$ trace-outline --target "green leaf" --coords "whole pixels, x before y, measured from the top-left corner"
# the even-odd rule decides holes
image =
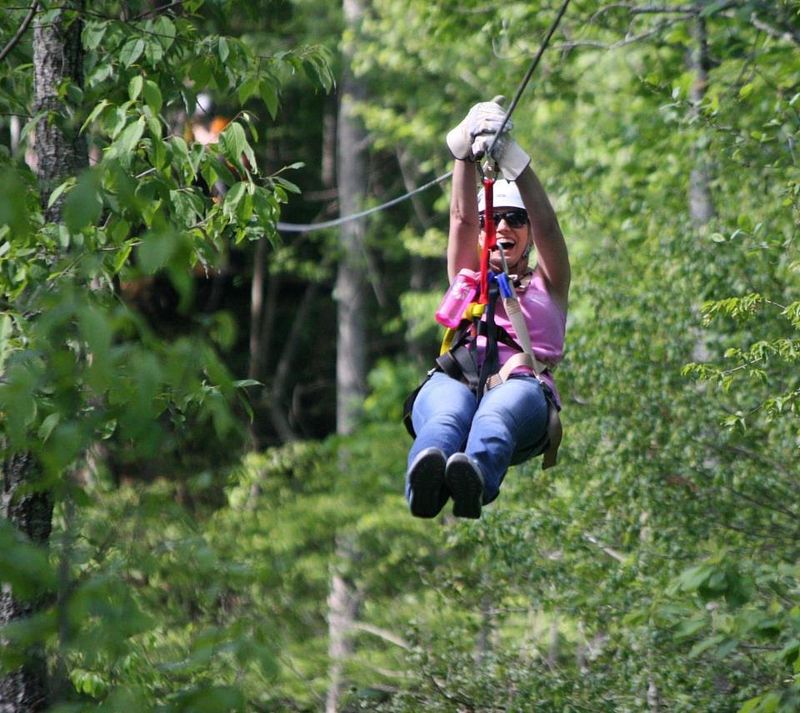
[[[708,565],[698,565],[683,572],[678,578],[678,582],[682,591],[695,591],[705,583],[714,571],[712,567]]]
[[[130,156],[135,150],[144,132],[145,124],[145,117],[141,116],[135,121],[128,125],[112,145],[108,156],[122,158],[126,163],[130,161]]]
[[[228,192],[225,197],[223,205],[223,212],[231,219],[235,219],[236,212],[236,208],[243,198],[245,196],[247,184],[243,182],[237,182]]]
[[[3,413],[5,430],[8,435],[12,448],[24,447],[25,441],[24,437],[26,430],[35,419],[37,411],[37,404],[35,396],[36,379],[31,371],[24,366],[17,364],[10,369],[5,382],[0,384],[0,409]]]
[[[42,422],[38,431],[38,437],[43,443],[47,441],[56,425],[61,421],[61,415],[56,412],[47,416]]]
[[[295,184],[281,177],[277,176],[273,180],[285,190],[290,193],[301,194],[302,192],[300,188]]]
[[[161,61],[164,56],[164,48],[160,41],[160,38],[149,38],[145,47],[145,56],[146,60],[150,65],[155,66]]]
[[[683,638],[692,636],[708,625],[708,623],[705,617],[688,620],[683,622],[682,622],[676,633],[677,636]]]
[[[112,269],[114,274],[118,273],[122,268],[126,264],[132,250],[132,244],[129,242],[119,248],[112,263]]]
[[[76,177],[71,176],[57,187],[49,196],[47,206],[48,208],[52,207],[63,194],[74,187],[77,181]]]
[[[0,372],[4,370],[5,363],[9,354],[12,350],[13,324],[11,317],[7,314],[2,314],[0,317]]]
[[[161,110],[163,101],[160,89],[156,83],[148,79],[144,84],[144,98],[146,103],[152,110],[154,114],[158,114]]]
[[[730,6],[729,0],[716,0],[708,4],[703,7],[700,13],[700,17],[709,17],[717,12]]]
[[[85,24],[82,37],[83,45],[86,50],[94,50],[99,46],[110,24],[106,21],[102,22],[91,21]]]
[[[16,239],[22,239],[28,236],[31,226],[31,218],[27,204],[27,190],[17,171],[10,168],[0,169],[0,184],[3,188],[0,192],[0,226],[8,226]]]
[[[173,151],[173,158],[178,164],[182,173],[186,174],[193,181],[196,175],[189,153],[189,150],[185,140],[179,136],[173,136],[169,141]]]
[[[276,87],[273,82],[265,78],[261,80],[260,87],[260,95],[265,104],[270,115],[274,119],[276,118],[279,103],[278,98],[278,92]]]
[[[153,31],[164,49],[167,50],[174,42],[176,35],[176,29],[174,24],[170,18],[166,15],[162,13],[155,21],[153,25]]]
[[[178,237],[175,233],[167,232],[149,232],[144,238],[137,251],[138,260],[139,264],[144,271],[151,274],[167,265],[172,256],[176,253],[179,245]]]
[[[143,39],[139,38],[131,38],[123,46],[120,52],[119,57],[120,61],[125,67],[129,67],[139,59],[145,48],[145,43]]]
[[[141,75],[136,75],[131,79],[129,83],[128,90],[129,96],[131,101],[135,101],[138,98],[142,91],[144,80]]]
[[[95,170],[89,170],[81,174],[75,187],[68,195],[64,205],[63,216],[65,224],[71,232],[75,233],[90,225],[94,224],[99,220],[103,206],[102,196],[99,183],[99,176]]]
[[[80,310],[78,321],[81,335],[86,343],[91,359],[88,368],[88,382],[100,393],[108,388],[112,381],[111,344],[113,330],[109,320],[101,310],[93,307],[85,307]]]
[[[81,133],[84,132],[87,127],[96,120],[101,113],[111,104],[107,99],[103,99],[97,104],[84,122],[80,129]]]
[[[225,63],[229,57],[230,51],[227,41],[225,37],[221,36],[218,41],[218,50],[220,61],[223,63]]]
[[[688,654],[690,658],[696,658],[709,649],[719,644],[726,639],[724,636],[719,634],[706,638],[699,642],[692,648]]]
[[[258,94],[259,90],[259,78],[256,76],[250,76],[238,87],[238,96],[240,103],[244,104],[250,98]]]
[[[230,122],[220,136],[220,141],[223,152],[226,157],[237,165],[241,164],[241,158],[246,149],[247,143],[246,135],[243,127],[237,122]]]
[[[31,599],[51,590],[56,584],[56,575],[49,561],[47,549],[34,544],[22,536],[8,520],[0,518],[0,570],[3,574],[3,581],[10,585],[15,595],[24,600]]]

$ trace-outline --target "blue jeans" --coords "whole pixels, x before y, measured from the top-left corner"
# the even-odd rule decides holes
[[[421,389],[413,406],[412,420],[416,438],[407,457],[409,466],[419,452],[428,447],[439,447],[448,457],[456,452],[464,452],[479,462],[484,480],[484,504],[493,501],[499,493],[499,488],[509,466],[539,454],[547,439],[548,403],[542,383],[533,376],[515,376],[487,392],[479,403],[467,386],[441,372],[436,372]],[[406,481],[406,498],[409,494],[409,485]]]

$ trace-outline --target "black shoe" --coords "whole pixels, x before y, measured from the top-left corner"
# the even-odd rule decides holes
[[[420,452],[416,457],[409,470],[410,497],[409,502],[412,515],[422,518],[432,518],[438,515],[448,498],[444,479],[446,460],[444,452],[440,448],[430,447]]]
[[[453,514],[457,517],[476,519],[480,518],[482,505],[483,491],[483,478],[480,467],[476,461],[464,453],[454,453],[447,462],[445,473],[445,482],[451,493],[454,501]]]

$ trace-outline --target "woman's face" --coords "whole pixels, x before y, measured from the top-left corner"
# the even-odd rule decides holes
[[[528,248],[531,242],[528,217],[525,210],[517,208],[500,206],[494,208],[495,225],[496,229],[496,242],[502,249],[510,272],[519,274],[521,267],[526,267]],[[502,270],[502,262],[499,248],[494,248],[490,254],[490,265],[496,271]],[[481,230],[479,240],[481,248],[483,248],[485,233],[483,215],[481,212]]]

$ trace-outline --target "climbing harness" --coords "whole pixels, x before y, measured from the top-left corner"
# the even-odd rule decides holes
[[[413,405],[420,390],[437,371],[465,384],[479,401],[487,391],[503,384],[519,369],[525,368],[541,383],[548,405],[548,422],[545,437],[525,458],[543,454],[542,468],[546,469],[556,464],[557,453],[562,437],[562,429],[557,405],[550,387],[542,378],[543,373],[553,370],[554,364],[541,361],[533,354],[528,329],[503,257],[504,270],[499,273],[487,270],[485,304],[479,281],[475,279],[466,281],[472,301],[467,306],[457,327],[448,327],[434,366],[423,381],[404,402],[403,422],[410,435],[415,438],[412,420]],[[517,337],[516,341],[506,329],[494,322],[497,298],[501,299]],[[506,345],[515,351],[499,368],[498,343]],[[483,362],[478,366],[476,355],[478,337],[486,337]],[[445,295],[443,304],[458,283],[457,279]],[[527,282],[523,280],[522,288],[527,289]],[[491,202],[490,198],[487,202],[487,212]]]
[[[480,272],[476,280],[469,270],[462,270],[448,290],[436,315],[437,321],[447,327],[435,367],[429,372],[428,378],[438,370],[468,386],[479,402],[487,391],[504,383],[517,371],[524,368],[541,382],[548,404],[548,426],[546,436],[530,456],[544,454],[543,469],[555,465],[562,434],[558,409],[549,386],[542,379],[542,374],[555,366],[538,360],[533,353],[528,330],[507,265],[503,248],[497,241],[494,213],[494,178],[479,166],[484,190],[484,238],[480,264]],[[495,321],[497,298],[501,299],[516,336],[516,340]],[[500,368],[499,364],[498,343],[502,343],[516,351]],[[498,273],[489,269],[489,257],[494,248],[500,252],[502,269]],[[406,403],[404,421],[412,437],[411,412],[418,389]],[[482,364],[478,365],[476,359],[477,341],[480,336],[486,338]]]
[[[502,245],[497,244],[493,200],[494,177],[486,175],[478,163],[484,189],[484,246],[481,254],[478,299],[469,303],[457,327],[440,320],[447,328],[436,364],[428,373],[426,378],[407,398],[404,404],[403,423],[411,436],[415,437],[412,420],[413,405],[420,390],[436,371],[440,371],[466,384],[480,401],[486,390],[502,384],[518,369],[525,367],[541,382],[548,404],[548,422],[545,436],[541,444],[525,457],[543,454],[542,468],[546,469],[556,464],[557,453],[562,437],[562,429],[558,408],[551,390],[540,376],[554,366],[539,361],[533,353],[529,333],[510,278]],[[486,153],[491,162],[494,147],[517,105],[570,1],[564,0],[560,9],[518,89]],[[500,294],[507,314],[520,343],[511,338],[506,330],[497,326],[494,319],[496,300]],[[498,369],[498,340],[517,351]],[[494,248],[499,250],[503,270],[496,274],[489,270],[489,255]],[[479,335],[487,337],[483,362],[479,370],[474,357]],[[458,294],[453,303],[460,305],[464,295]],[[451,289],[459,284],[458,275]]]

